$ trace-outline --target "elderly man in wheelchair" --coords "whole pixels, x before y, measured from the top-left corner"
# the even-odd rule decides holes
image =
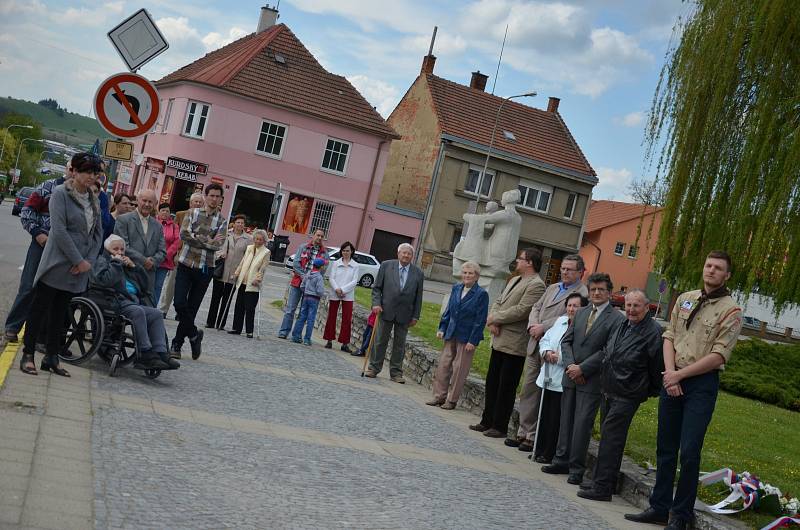
[[[90,284],[90,292],[101,290],[107,294],[112,293],[120,314],[127,318],[132,323],[138,355],[134,362],[135,368],[153,371],[176,369],[181,365],[176,361],[168,356],[167,337],[162,313],[153,306],[151,295],[148,288],[149,280],[145,269],[125,255],[125,241],[117,235],[111,235],[104,242],[105,250],[97,260],[93,268]]]

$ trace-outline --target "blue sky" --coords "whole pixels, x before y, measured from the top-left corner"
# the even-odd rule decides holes
[[[473,69],[491,75],[486,89],[491,89],[503,34],[508,23],[508,39],[495,91],[500,97],[535,90],[540,96],[520,101],[545,109],[548,96],[561,97],[560,112],[601,180],[594,197],[626,200],[628,181],[647,174],[642,143],[645,119],[676,20],[688,14],[692,5],[678,0],[563,0],[559,1],[485,0],[442,1],[322,0],[281,0],[279,21],[287,24],[329,71],[346,76],[383,115],[387,116],[418,73],[434,25],[439,27],[434,53],[437,57],[435,74],[467,85]],[[101,2],[21,0],[0,1],[0,94],[34,101],[51,96],[72,111],[89,115],[94,92],[104,78],[125,68],[106,36],[107,31],[142,6],[150,12],[169,41],[170,49],[139,72],[154,80],[255,29],[262,3],[250,1],[147,0],[139,3],[120,0]]]

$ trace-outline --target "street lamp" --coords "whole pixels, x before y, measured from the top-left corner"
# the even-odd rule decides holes
[[[20,143],[20,144],[16,158],[14,169],[14,177],[19,178],[18,174],[17,173],[18,163],[22,148],[25,142],[28,141],[42,142],[44,141],[39,139],[33,138],[24,138]]]
[[[33,129],[33,126],[29,125],[17,124],[12,124],[6,128],[6,131],[9,131],[11,128],[16,127],[29,129]],[[0,163],[2,163],[2,158],[4,153],[4,149],[5,145],[6,135],[4,135],[3,138],[2,148],[0,148]]]
[[[497,110],[496,117],[490,139],[490,141],[486,155],[484,166],[479,176],[475,193],[476,199],[469,204],[469,213],[476,213],[479,201],[485,174],[486,173],[493,146],[495,136],[499,121],[501,111],[506,102],[512,99],[523,97],[534,97],[538,94],[535,91],[526,93],[510,96],[503,99]]]

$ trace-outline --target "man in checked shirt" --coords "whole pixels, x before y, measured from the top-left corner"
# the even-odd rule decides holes
[[[194,321],[213,274],[215,252],[221,249],[227,234],[227,222],[220,213],[223,196],[223,190],[220,184],[212,183],[205,188],[205,204],[203,208],[192,209],[185,215],[181,227],[181,238],[183,245],[177,257],[177,267],[174,292],[174,302],[179,322],[175,337],[172,341],[171,356],[180,359],[184,339],[189,339],[193,360],[198,359],[202,352],[201,347],[204,332],[195,326]]]

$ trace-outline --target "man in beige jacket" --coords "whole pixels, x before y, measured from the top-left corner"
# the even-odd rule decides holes
[[[492,350],[485,385],[486,389],[484,410],[480,423],[469,426],[472,430],[483,432],[486,437],[501,438],[507,436],[508,426],[516,395],[516,389],[522,374],[528,343],[527,322],[531,310],[541,297],[545,290],[545,286],[538,274],[541,266],[541,253],[538,249],[528,248],[521,251],[516,261],[516,271],[520,275],[510,279],[504,290],[490,308],[487,324],[491,334]]]
[[[527,348],[527,357],[523,377],[523,383],[520,396],[519,414],[520,422],[516,438],[506,438],[505,445],[512,447],[518,447],[520,451],[531,452],[533,448],[533,437],[537,427],[537,421],[541,396],[541,389],[536,383],[542,365],[537,343],[558,318],[566,313],[566,307],[564,302],[569,295],[576,292],[588,298],[587,288],[581,281],[585,268],[583,258],[576,254],[564,256],[561,263],[561,281],[550,285],[540,299],[533,307],[530,313],[527,326],[529,337]]]

